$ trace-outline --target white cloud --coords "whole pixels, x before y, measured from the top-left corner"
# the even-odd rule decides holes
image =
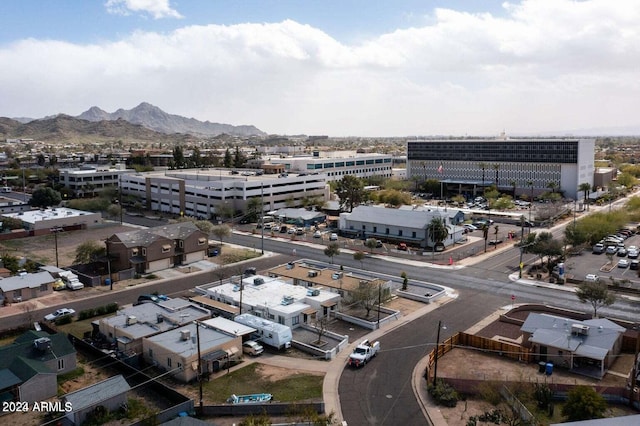
[[[113,14],[128,15],[132,13],[137,13],[142,12],[150,14],[154,19],[171,18],[182,18],[182,15],[174,9],[170,7],[169,0],[107,0],[105,6],[108,12]]]
[[[0,115],[36,117],[59,112],[78,114],[94,104],[109,111],[148,101],[171,113],[231,124],[253,124],[268,132],[345,135],[482,134],[541,132],[598,127],[635,125],[640,102],[640,83],[636,77],[640,61],[640,3],[631,0],[609,1],[538,0],[504,4],[506,14],[502,17],[438,9],[418,27],[396,31],[352,45],[343,44],[316,28],[289,20],[267,24],[188,26],[167,34],[137,32],[121,40],[100,44],[84,45],[44,40],[25,40],[0,48]]]

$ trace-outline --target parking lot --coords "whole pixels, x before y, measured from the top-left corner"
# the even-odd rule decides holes
[[[597,253],[592,250],[584,250],[581,255],[570,257],[565,263],[566,274],[575,276],[576,279],[584,278],[587,274],[592,274],[598,276],[601,282],[606,282],[612,279],[619,281],[630,281],[633,283],[640,284],[640,279],[638,275],[638,270],[632,268],[631,264],[639,259],[635,256],[629,257],[629,247],[640,247],[640,235],[633,235],[623,241],[624,251],[621,246],[613,253],[607,254],[605,250],[613,244],[604,244],[604,251],[601,253]],[[623,267],[618,266],[620,261],[627,261],[627,265]]]

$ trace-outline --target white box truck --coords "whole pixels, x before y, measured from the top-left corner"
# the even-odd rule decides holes
[[[292,335],[291,328],[287,326],[249,314],[243,314],[235,316],[234,321],[255,329],[256,331],[253,336],[254,339],[262,343],[280,350],[281,349],[286,349],[291,347]]]
[[[76,290],[83,289],[84,285],[80,282],[77,275],[70,271],[64,271],[59,273],[60,278],[64,281],[68,289],[72,290]]]

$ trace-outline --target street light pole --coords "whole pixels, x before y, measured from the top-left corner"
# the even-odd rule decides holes
[[[378,283],[378,299],[377,318],[377,327],[379,330],[380,326],[380,314],[381,296],[381,283]]]
[[[58,232],[64,231],[63,230],[63,228],[59,227],[53,227],[55,228],[51,228],[51,232],[55,233],[54,234],[55,250],[56,267],[59,267],[58,245],[58,241],[57,236]]]

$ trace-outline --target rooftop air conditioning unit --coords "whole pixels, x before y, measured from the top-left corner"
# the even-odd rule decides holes
[[[318,271],[313,270],[309,270],[311,271],[308,271],[308,277],[317,277],[318,275]]]
[[[132,315],[128,315],[126,319],[126,325],[128,326],[137,323],[137,317]]]
[[[184,341],[190,340],[191,338],[191,334],[189,329],[185,329],[180,331],[181,340]]]
[[[261,285],[265,283],[265,282],[264,278],[255,278],[254,277],[253,284],[257,286],[257,285]]]
[[[294,298],[291,296],[283,296],[283,298],[281,302],[281,305],[285,306],[290,305],[294,303]]]
[[[46,337],[40,337],[42,338],[35,339],[33,343],[34,343],[34,346],[37,350],[44,351],[50,348],[51,346],[51,342],[50,338]]]
[[[578,324],[573,324],[572,327],[572,333],[579,335],[588,335],[589,329],[590,327],[586,325]]]
[[[307,292],[307,296],[319,296],[320,292],[320,290],[318,289],[308,289]]]

